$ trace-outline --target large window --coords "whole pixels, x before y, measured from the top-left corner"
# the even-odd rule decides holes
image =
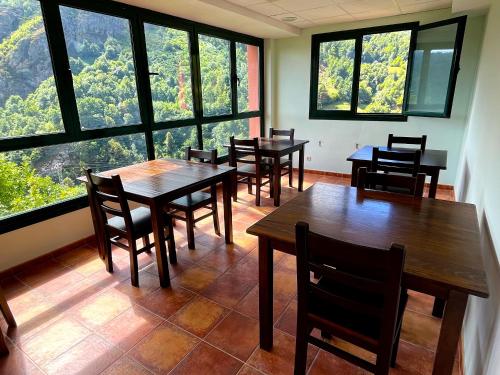
[[[0,30],[0,139],[5,138],[55,133],[64,131],[54,77],[40,5],[37,1],[9,0],[0,0],[0,12],[2,20]]]
[[[0,25],[0,233],[11,230],[59,215],[84,206],[87,202],[85,188],[77,179],[87,167],[99,172],[155,158],[183,158],[185,146],[208,149],[217,148],[224,159],[223,146],[232,134],[242,137],[261,135],[264,123],[262,110],[263,40],[115,2],[97,2],[89,0],[0,0],[0,12],[4,21]]]
[[[151,86],[154,117],[154,122],[161,122],[180,119],[193,118],[193,99],[191,85],[191,78],[189,32],[151,24],[145,24],[145,33]]]
[[[310,118],[327,119],[380,120],[405,121],[408,115],[418,115],[444,117],[450,117],[451,109],[465,22],[465,16],[435,24],[420,26],[416,23],[405,24],[313,35],[312,46]]]
[[[230,114],[232,106],[231,99],[231,71],[230,48],[230,42],[227,40],[201,34],[199,38],[200,61],[202,86],[203,112],[204,117]]]
[[[126,19],[111,16],[62,6],[60,9],[69,59],[79,116],[82,129],[93,129],[126,125],[139,124],[140,120],[136,82],[129,23]]]

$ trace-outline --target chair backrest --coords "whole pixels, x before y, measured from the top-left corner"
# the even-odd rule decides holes
[[[193,149],[189,146],[185,148],[185,152],[184,159],[189,161],[193,158],[197,159],[201,162],[208,162],[211,164],[216,164],[217,158],[217,151],[216,149],[208,151],[204,150]]]
[[[419,145],[422,152],[425,152],[426,145],[427,135],[423,135],[422,137],[414,137],[394,136],[393,134],[389,134],[387,147],[392,148],[394,143],[395,144],[404,144]]]
[[[415,177],[419,173],[421,157],[422,154],[420,150],[407,150],[403,151],[399,150],[398,151],[392,150],[381,150],[377,147],[373,147],[372,158],[370,171],[373,172],[379,171],[390,172],[395,172],[399,173],[410,174]]]
[[[257,172],[260,168],[261,162],[261,156],[259,146],[258,138],[248,139],[235,139],[233,135],[230,138],[230,155],[229,162],[230,166],[237,167],[237,163],[251,164],[255,165]]]
[[[97,222],[104,226],[105,229],[108,229],[108,216],[118,216],[124,219],[126,231],[124,232],[115,228],[112,229],[120,232],[125,237],[133,238],[133,228],[130,210],[128,202],[125,196],[121,179],[119,175],[114,175],[110,177],[104,177],[93,174],[91,169],[86,169],[85,173],[87,180],[88,189],[91,193],[96,213],[99,217]]]
[[[275,134],[277,136],[289,137],[289,140],[292,141],[294,140],[294,131],[296,131],[292,128],[288,130],[276,129],[275,129],[271,127],[269,130],[269,137],[270,139],[274,138]]]
[[[404,246],[395,244],[391,245],[389,249],[371,248],[345,242],[310,232],[308,223],[298,222],[296,226],[296,249],[297,261],[298,305],[299,313],[308,310],[308,306],[329,306],[329,310],[365,317],[368,321],[377,322],[380,328],[378,340],[373,337],[369,340],[375,348],[382,345],[392,345],[396,323],[405,253]],[[347,329],[338,329],[333,335],[358,345],[363,338],[355,333],[355,327],[346,327]],[[320,276],[319,284],[312,282],[310,276],[311,271]],[[326,284],[334,287],[326,289],[322,286]]]
[[[412,195],[419,198],[423,197],[424,188],[426,175],[418,172],[417,177],[373,172],[369,172],[365,166],[358,169],[357,182],[357,188],[363,190],[366,188],[374,190],[387,190],[387,188],[395,188],[402,189],[402,193]]]

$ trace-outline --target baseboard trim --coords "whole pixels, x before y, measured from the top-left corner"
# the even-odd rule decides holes
[[[351,174],[349,173],[342,173],[327,171],[316,170],[310,169],[304,169],[305,173],[320,175],[335,177],[338,177],[351,179]],[[438,184],[438,188],[440,189],[453,191],[454,190],[454,186],[452,185]],[[298,172],[298,168],[293,168],[294,172]],[[430,185],[429,183],[425,183],[426,187],[429,187]]]
[[[86,245],[95,245],[95,235],[89,236],[58,248],[40,256],[17,265],[0,272],[0,280],[5,278],[10,277],[29,267],[32,267],[50,260],[60,256],[76,248]]]

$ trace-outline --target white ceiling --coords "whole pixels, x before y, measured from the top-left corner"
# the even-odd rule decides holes
[[[121,2],[220,27],[263,38],[280,38],[300,35],[301,29],[327,24],[342,23],[447,8],[453,8],[458,11],[465,11],[476,7],[479,2],[482,6],[490,0],[117,0]]]

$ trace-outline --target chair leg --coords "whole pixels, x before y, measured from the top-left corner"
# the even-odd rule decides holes
[[[9,350],[6,343],[3,333],[2,333],[0,329],[0,355],[2,356],[7,355],[9,354]]]
[[[186,211],[186,227],[187,231],[188,247],[190,250],[195,249],[194,230],[194,216],[193,211],[188,210],[190,211]]]
[[[173,220],[174,220],[171,216],[167,216],[165,220],[165,225],[168,230],[168,233],[166,237],[167,239],[169,258],[171,264],[176,264],[177,262],[176,251],[174,234],[173,225]]]
[[[252,178],[250,177],[249,176],[247,182],[248,190],[248,194],[252,194]]]
[[[10,308],[4,294],[2,289],[0,287],[0,310],[5,320],[8,324],[9,327],[15,327],[18,325],[17,324]]]
[[[214,184],[211,188],[212,202],[212,211],[214,227],[214,230],[217,235],[220,236],[220,227],[218,213],[217,198],[217,194],[216,187]]]
[[[395,340],[392,347],[391,358],[391,362],[390,364],[392,368],[396,367],[397,353],[398,353],[400,337],[401,329],[399,329],[395,338]]]
[[[143,246],[145,247],[150,245],[149,235],[147,235],[142,238]],[[151,248],[150,248],[145,251],[145,252],[149,254],[151,254]]]
[[[131,282],[134,287],[139,287],[138,265],[137,252],[137,248],[135,242],[136,241],[129,241],[129,254],[130,262],[131,278]]]
[[[291,164],[289,167],[289,187],[293,187],[293,168]]]
[[[297,325],[296,341],[295,358],[295,362],[294,375],[305,375],[306,371],[307,361],[307,352],[308,346],[307,335],[308,337],[307,323],[298,318]]]
[[[232,184],[233,194],[233,201],[236,202],[237,200],[238,182],[238,177],[235,172],[234,174],[233,172],[233,180]]]
[[[105,263],[107,272],[112,273],[113,273],[112,248],[111,243],[109,237],[105,236],[103,240],[105,249]]]
[[[270,198],[274,198],[274,188],[273,177],[273,173],[271,172],[269,172],[269,178],[270,194]]]
[[[256,176],[256,206],[260,206],[260,202],[261,188],[262,179],[261,176]]]

